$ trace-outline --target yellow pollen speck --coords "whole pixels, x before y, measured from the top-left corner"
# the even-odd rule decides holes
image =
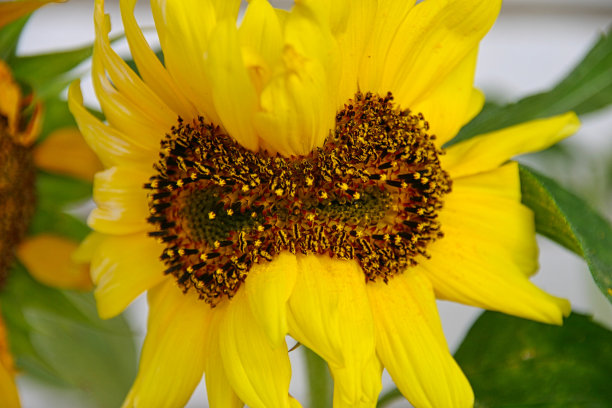
[[[213,219],[215,219],[216,215],[213,211],[212,211],[208,213],[208,218],[212,220]]]
[[[307,220],[311,222],[313,222],[315,219],[315,214],[313,213],[309,213],[306,217]]]
[[[258,225],[257,227],[257,231],[259,232],[263,232],[265,228],[261,225]]]
[[[234,212],[230,207],[227,211],[227,213],[230,217],[231,216],[235,213]]]
[[[219,241],[214,241],[213,246],[215,249],[219,248],[221,244],[220,243]]]
[[[284,192],[284,190],[279,188],[280,189],[276,189],[275,192],[275,194],[278,196],[282,196]]]
[[[357,200],[360,199],[361,196],[359,192],[355,192],[353,195],[353,199]]]
[[[248,185],[243,185],[241,189],[244,192],[248,192],[250,188],[249,187]]]
[[[314,181],[314,178],[310,177],[309,175],[307,178],[306,176],[305,182],[306,180],[306,185],[308,186],[312,186]]]
[[[207,254],[203,253],[201,253],[199,257],[200,259],[200,260],[204,261],[208,260],[208,258]]]

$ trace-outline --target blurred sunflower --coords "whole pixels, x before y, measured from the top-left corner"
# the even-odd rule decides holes
[[[85,137],[107,168],[94,177],[95,208],[88,221],[95,231],[81,246],[82,259],[90,259],[99,313],[106,318],[119,314],[136,296],[148,290],[149,318],[139,374],[123,406],[177,407],[186,403],[204,372],[210,406],[286,407],[299,405],[288,393],[291,371],[285,339],[287,333],[328,361],[334,381],[334,407],[374,407],[381,388],[381,371],[386,368],[402,393],[417,407],[466,407],[474,405],[471,387],[448,351],[436,309],[435,297],[560,325],[570,303],[542,292],[527,279],[538,269],[533,214],[521,204],[517,163],[509,161],[513,156],[546,148],[576,131],[579,122],[573,113],[522,124],[456,144],[446,150],[441,147],[482,108],[484,96],[472,87],[478,43],[496,19],[501,1],[420,1],[298,1],[290,12],[273,9],[266,0],[251,0],[240,26],[236,22],[240,1],[151,1],[165,63],[161,62],[149,47],[133,16],[136,0],[120,1],[124,27],[138,75],[110,47],[103,0],[95,5],[96,38],[93,61],[93,85],[109,124],[102,123],[83,107],[78,83],[70,87],[69,104]]]
[[[87,268],[72,261],[71,256],[78,242],[61,236],[48,233],[29,234],[30,224],[37,211],[37,181],[40,171],[90,181],[101,166],[97,158],[85,143],[75,127],[57,129],[41,141],[37,142],[45,116],[43,103],[39,102],[34,103],[32,95],[23,99],[19,85],[14,81],[10,66],[0,59],[0,210],[2,214],[0,221],[0,294],[5,287],[18,260],[39,282],[53,287],[86,290],[92,287]],[[0,391],[3,407],[19,407],[19,400],[14,380],[17,371],[10,350],[9,338],[5,324],[0,313]],[[27,2],[0,4],[0,27],[10,22],[8,17],[17,18],[48,2]],[[54,197],[44,196],[47,201]],[[68,154],[74,156],[67,161]]]

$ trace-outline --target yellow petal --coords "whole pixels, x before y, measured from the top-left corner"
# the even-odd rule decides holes
[[[188,122],[194,119],[198,116],[194,106],[188,101],[180,91],[178,86],[148,44],[134,17],[134,10],[137,0],[121,0],[120,4],[123,23],[130,50],[136,64],[139,73],[147,85],[175,112]]]
[[[211,80],[205,66],[205,58],[211,33],[215,26],[218,18],[214,4],[209,0],[190,0],[176,1],[154,0],[151,4],[156,26],[164,56],[164,62],[173,79],[179,87],[182,94],[187,96],[198,112],[205,120],[218,124],[219,119],[214,106]]]
[[[207,304],[199,299],[193,292],[184,294],[171,278],[148,291],[149,313],[147,332],[141,355],[138,376],[123,406],[125,408],[148,407],[171,408],[185,406],[203,375],[206,353],[203,343],[208,333],[210,317],[213,312]]]
[[[17,254],[20,260],[26,267],[31,275],[43,284],[57,288],[87,290],[91,289],[92,283],[89,274],[89,266],[77,263],[71,258],[78,246],[76,242],[59,236],[47,234],[42,234],[26,238],[17,249]]]
[[[0,3],[0,28],[22,17],[51,2],[57,2],[57,0],[24,0],[20,1],[4,2]]]
[[[515,264],[524,275],[531,275],[536,272],[538,265],[538,251],[535,235],[535,226],[533,212],[520,203],[520,183],[517,162],[511,162],[499,168],[488,172],[454,180],[452,192],[445,197],[444,207],[439,215],[444,233],[458,236],[467,230],[479,243],[474,245],[474,251],[494,254],[499,259],[505,259]]]
[[[478,246],[482,241],[469,231],[451,231],[442,239],[431,244],[428,248],[431,258],[420,262],[428,277],[432,281],[436,294],[440,298],[543,322],[557,324],[562,324],[562,317],[570,313],[570,306],[568,301],[550,295],[535,286],[528,279],[510,259],[501,257],[496,253],[484,252],[479,250]]]
[[[8,130],[8,134],[15,136],[18,132],[21,103],[21,91],[18,85],[14,80],[10,67],[3,61],[0,60],[0,114],[6,118]]]
[[[137,233],[123,236],[106,236],[95,250],[91,265],[91,274],[96,288],[94,292],[98,307],[98,312],[102,318],[110,318],[120,313],[139,295],[165,279],[173,279],[164,275],[164,264],[159,259],[164,246],[144,234]]]
[[[18,392],[14,378],[12,373],[0,362],[0,394],[2,397],[2,403],[4,408],[20,408],[20,404]]]
[[[94,187],[93,198],[97,206],[90,214],[88,218],[88,225],[96,231],[108,234],[127,234],[139,232],[143,232],[150,229],[151,225],[146,222],[150,214],[148,209],[147,192],[143,187],[144,183],[148,181],[150,174],[134,169],[126,167],[113,167],[102,172],[97,173],[94,180]]]
[[[223,303],[215,308],[211,318],[208,336],[204,345],[207,354],[205,364],[205,375],[208,403],[209,407],[230,408],[242,408],[244,404],[235,393],[227,376],[223,364],[219,341],[220,324],[225,318],[227,307],[226,303]]]
[[[52,133],[41,143],[37,145],[33,153],[35,163],[37,167],[50,172],[62,174],[90,181],[92,180],[95,173],[102,170],[102,164],[94,153],[87,144],[77,128],[70,127],[57,130]]]
[[[458,131],[470,118],[472,107],[474,91],[473,85],[477,55],[477,51],[475,47],[453,71],[423,98],[415,104],[406,106],[404,102],[410,98],[400,94],[396,96],[396,100],[400,105],[413,111],[423,113],[430,126],[430,134],[436,135],[436,143],[439,147],[456,135]]]
[[[430,0],[420,3],[412,8],[397,30],[390,46],[379,62],[383,68],[380,91],[385,92],[390,91],[402,96],[402,103],[408,107],[421,100],[450,74],[469,54],[473,52],[482,38],[490,28],[498,15],[501,5],[501,0],[492,0],[484,2],[479,0]]]
[[[564,114],[545,119],[535,120],[472,138],[464,142],[454,145],[447,150],[447,154],[441,157],[442,167],[449,172],[453,178],[477,173],[493,169],[515,156],[520,154],[534,152],[547,148],[574,133],[579,128],[579,119],[572,111]]]
[[[279,40],[283,37],[281,24],[275,9],[271,6],[267,0],[254,0],[249,3],[239,30],[240,43],[242,47],[243,58],[251,79],[258,93],[261,93],[264,86],[271,79],[273,67],[280,63],[282,55],[283,42]]]
[[[391,0],[382,0],[377,2],[361,1],[362,12],[355,10],[351,11],[353,23],[349,22],[348,30],[353,30],[348,35],[354,35],[353,47],[359,47],[360,43],[364,49],[361,58],[354,63],[359,72],[359,88],[364,92],[370,91],[385,94],[389,91],[395,92],[394,88],[381,90],[381,82],[387,56],[391,45],[399,29],[414,5],[415,1]]]
[[[289,408],[289,385],[291,377],[291,370],[286,343],[276,346],[272,345],[266,333],[258,323],[250,308],[248,299],[244,290],[240,290],[228,303],[226,313],[220,324],[220,332],[219,343],[225,371],[234,391],[245,404],[253,408],[280,407]]]
[[[346,407],[351,404],[368,406],[375,402],[381,387],[380,378],[380,370],[375,359],[374,323],[366,292],[364,275],[356,262],[333,259],[325,256],[297,256],[299,266],[296,284],[289,301],[288,323],[291,336],[315,352],[327,361],[334,376],[335,383],[334,400]]]
[[[402,274],[394,277],[386,285],[383,281],[371,282],[366,286],[375,318],[377,349],[378,355],[402,394],[417,408],[450,408],[473,407],[474,396],[468,381],[452,357],[447,347],[438,316],[431,284],[416,268],[411,268]]]
[[[0,312],[0,395],[2,398],[3,407],[12,408],[19,408],[20,406],[18,391],[14,380],[15,370],[13,358],[10,352],[5,324],[2,318],[1,309]]]
[[[258,100],[254,86],[250,79],[241,55],[241,45],[239,41],[235,20],[225,20],[218,24],[212,34],[215,40],[210,45],[207,66],[212,84],[213,98],[216,110],[223,126],[233,138],[246,148],[254,151],[258,150],[259,144],[252,121],[253,114],[258,110]]]
[[[102,88],[108,93],[111,100],[120,101],[121,105],[116,108],[123,108],[123,114],[140,115],[145,119],[165,130],[169,130],[176,122],[178,114],[174,112],[158,97],[111,47],[108,35],[110,28],[110,19],[104,15],[104,0],[97,0],[95,4],[94,19],[96,35],[94,46],[94,60],[100,61],[93,75],[94,79],[98,78],[102,84]],[[114,109],[108,113],[104,110],[109,122],[113,124],[119,122],[109,113],[114,113]],[[157,132],[143,134],[144,138],[154,138]],[[131,118],[135,122],[142,122],[142,118]],[[164,134],[163,130],[160,139],[155,140],[157,149],[159,141]],[[97,90],[98,98],[101,99],[98,88]],[[118,95],[112,96],[115,90]]]
[[[139,165],[146,169],[150,169],[151,164],[157,160],[158,156],[158,151],[143,148],[133,143],[123,134],[119,131],[111,127],[104,124],[90,113],[83,105],[83,99],[79,81],[74,81],[69,88],[68,101],[69,107],[76,120],[80,130],[84,138],[88,144],[101,160],[105,167],[111,167],[118,164],[127,163],[134,165]]]
[[[147,151],[158,153],[161,141],[166,133],[175,122],[166,122],[158,121],[153,112],[147,111],[146,107],[132,101],[123,94],[116,90],[108,78],[104,68],[101,52],[94,52],[92,63],[92,78],[94,89],[103,111],[110,125],[119,131],[119,135],[127,142]]]
[[[285,156],[309,154],[313,148],[321,146],[334,125],[336,107],[335,94],[331,85],[336,83],[340,72],[334,57],[335,42],[328,28],[315,18],[312,12],[305,4],[299,3],[288,17],[285,26],[285,46],[283,54],[284,66],[279,74],[275,75],[262,92],[260,100],[262,111],[255,116],[255,126],[262,139],[262,145],[271,152],[277,152]]]
[[[285,336],[288,332],[286,304],[294,287],[296,278],[297,262],[295,256],[289,253],[282,253],[271,262],[254,265],[249,272],[244,288],[252,311],[254,316],[274,346],[280,346],[285,340]]]

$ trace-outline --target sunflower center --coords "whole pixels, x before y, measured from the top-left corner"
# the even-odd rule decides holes
[[[150,223],[157,227],[149,234],[167,245],[161,257],[167,266],[166,273],[173,274],[185,291],[194,288],[204,300],[214,306],[222,299],[234,295],[254,264],[271,261],[281,252],[326,255],[341,259],[354,259],[359,263],[367,281],[385,280],[416,264],[419,256],[428,256],[426,250],[429,243],[442,236],[436,214],[443,204],[443,197],[451,188],[450,177],[441,169],[438,157],[441,152],[427,132],[429,126],[423,117],[394,107],[391,94],[384,97],[359,93],[337,114],[335,131],[328,137],[324,145],[307,156],[289,158],[246,150],[219,128],[200,119],[192,123],[179,122],[163,142],[156,173],[145,186],[150,192]]]
[[[30,149],[15,142],[14,138],[9,131],[7,118],[0,114],[0,215],[0,267],[0,289],[6,280],[9,268],[14,260],[15,249],[25,235],[35,208],[35,169]]]

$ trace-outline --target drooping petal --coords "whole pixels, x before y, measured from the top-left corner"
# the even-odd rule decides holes
[[[380,369],[375,359],[374,323],[367,297],[363,273],[356,262],[338,260],[323,256],[298,256],[298,275],[294,290],[289,300],[288,324],[291,336],[318,354],[327,361],[334,377],[335,388],[334,401],[342,406],[373,406],[381,389]]]
[[[501,5],[501,0],[493,0],[484,2],[477,0],[429,0],[420,3],[411,9],[398,28],[386,53],[373,58],[382,68],[378,87],[372,89],[385,94],[388,90],[402,96],[402,104],[411,105],[422,100],[430,90],[434,89],[475,49],[482,38],[490,28],[498,15]]]
[[[91,289],[92,283],[89,274],[89,269],[87,265],[77,263],[73,260],[72,255],[79,245],[75,242],[59,236],[47,234],[41,234],[26,238],[17,249],[17,255],[22,263],[26,266],[30,274],[43,284],[57,288],[87,290]]]
[[[229,408],[241,408],[244,404],[236,394],[227,377],[223,363],[219,341],[220,324],[225,318],[227,309],[226,304],[220,304],[211,316],[210,327],[204,347],[206,352],[205,367],[205,376],[208,402],[210,407]]]
[[[165,279],[171,279],[164,275],[164,264],[158,259],[165,246],[140,233],[130,235],[120,236],[113,236],[105,235],[102,239],[98,239],[98,245],[93,255],[91,263],[91,273],[93,281],[96,286],[94,293],[97,302],[99,315],[103,318],[109,318],[118,314],[139,295]]]
[[[73,127],[69,128],[63,128],[53,132],[41,143],[37,145],[33,153],[34,160],[37,167],[50,172],[62,174],[90,181],[92,180],[95,173],[102,170],[102,164],[96,155],[86,143],[78,129]],[[66,160],[65,157],[70,157],[70,160]]]
[[[74,81],[69,88],[68,99],[69,109],[74,116],[81,132],[87,143],[100,159],[106,168],[121,164],[129,163],[134,166],[140,166],[146,169],[150,169],[150,165],[155,162],[158,155],[158,151],[144,148],[130,141],[123,133],[104,124],[90,113],[83,105],[83,99],[80,87],[79,81]]]
[[[94,19],[96,31],[96,39],[94,46],[92,77],[95,91],[106,117],[111,124],[121,130],[135,141],[143,146],[155,150],[159,149],[159,142],[176,122],[178,114],[169,108],[116,53],[111,47],[108,36],[110,29],[110,21],[104,13],[104,5],[103,0],[96,0]]]
[[[296,279],[297,262],[295,256],[289,253],[282,253],[271,262],[253,265],[245,282],[244,289],[252,312],[259,324],[268,336],[273,345],[278,346],[282,344],[288,331],[287,320],[287,311],[286,304],[293,290]]]
[[[102,172],[97,173],[94,180],[94,187],[93,198],[97,206],[90,214],[88,218],[88,223],[91,228],[106,234],[127,234],[139,232],[143,232],[151,227],[146,221],[149,214],[147,198],[147,193],[143,186],[148,180],[150,174],[134,169],[126,167],[113,167]]]
[[[536,272],[538,265],[538,251],[535,235],[535,226],[533,213],[520,202],[521,191],[517,162],[511,162],[497,169],[475,175],[454,180],[452,193],[446,197],[444,207],[439,216],[444,231],[455,236],[467,231],[475,243],[475,250],[493,254],[499,259],[505,259],[515,264],[523,274],[529,276]]]
[[[289,396],[289,385],[291,377],[291,370],[286,343],[275,345],[271,342],[267,334],[255,318],[250,308],[248,299],[244,291],[238,291],[235,297],[229,301],[225,315],[219,326],[220,333],[219,342],[224,367],[227,377],[235,392],[246,405],[253,408],[282,407],[286,408],[290,407]]]
[[[409,108],[414,112],[421,112],[430,125],[430,134],[436,135],[436,143],[439,147],[456,135],[458,131],[470,118],[474,109],[472,105],[475,101],[473,100],[474,90],[473,85],[477,55],[476,47],[464,59],[448,76],[419,101],[411,106],[405,106],[403,101],[411,99],[402,94],[395,95],[398,103],[405,108]]]
[[[474,396],[468,381],[452,357],[447,347],[438,316],[431,284],[417,268],[411,268],[402,274],[394,276],[387,285],[383,281],[372,282],[367,285],[367,290],[375,317],[377,354],[404,396],[417,408],[456,408],[473,406]]]
[[[179,114],[184,120],[189,121],[198,117],[197,112],[193,106],[180,91],[178,86],[152,50],[146,40],[134,17],[134,10],[137,0],[121,0],[120,4],[123,23],[130,50],[140,74],[147,85],[175,112]]]
[[[440,298],[547,323],[562,324],[562,318],[570,312],[569,302],[546,293],[530,282],[523,272],[508,257],[498,257],[499,254],[480,251],[477,246],[481,242],[467,231],[459,232],[451,230],[445,233],[445,237],[431,244],[428,248],[431,258],[421,260],[420,264],[427,273],[428,278],[432,281],[436,295]]]
[[[441,157],[442,166],[454,178],[494,169],[516,155],[538,151],[546,148],[573,134],[578,128],[580,123],[578,117],[572,112],[545,119],[539,119],[475,137],[466,141],[454,145],[447,150],[447,154]]]
[[[202,347],[208,333],[211,314],[215,312],[205,303],[199,300],[195,293],[184,293],[171,278],[148,291],[149,315],[147,333],[141,354],[139,372],[131,390],[123,405],[124,408],[154,407],[169,408],[184,406],[188,401],[203,375],[206,354],[206,350]]]
[[[258,110],[259,105],[254,86],[250,79],[243,60],[235,20],[224,20],[217,25],[212,34],[215,40],[209,45],[207,67],[212,85],[213,99],[215,107],[223,126],[233,138],[246,148],[254,151],[258,151],[259,143],[252,121],[254,113]]]

